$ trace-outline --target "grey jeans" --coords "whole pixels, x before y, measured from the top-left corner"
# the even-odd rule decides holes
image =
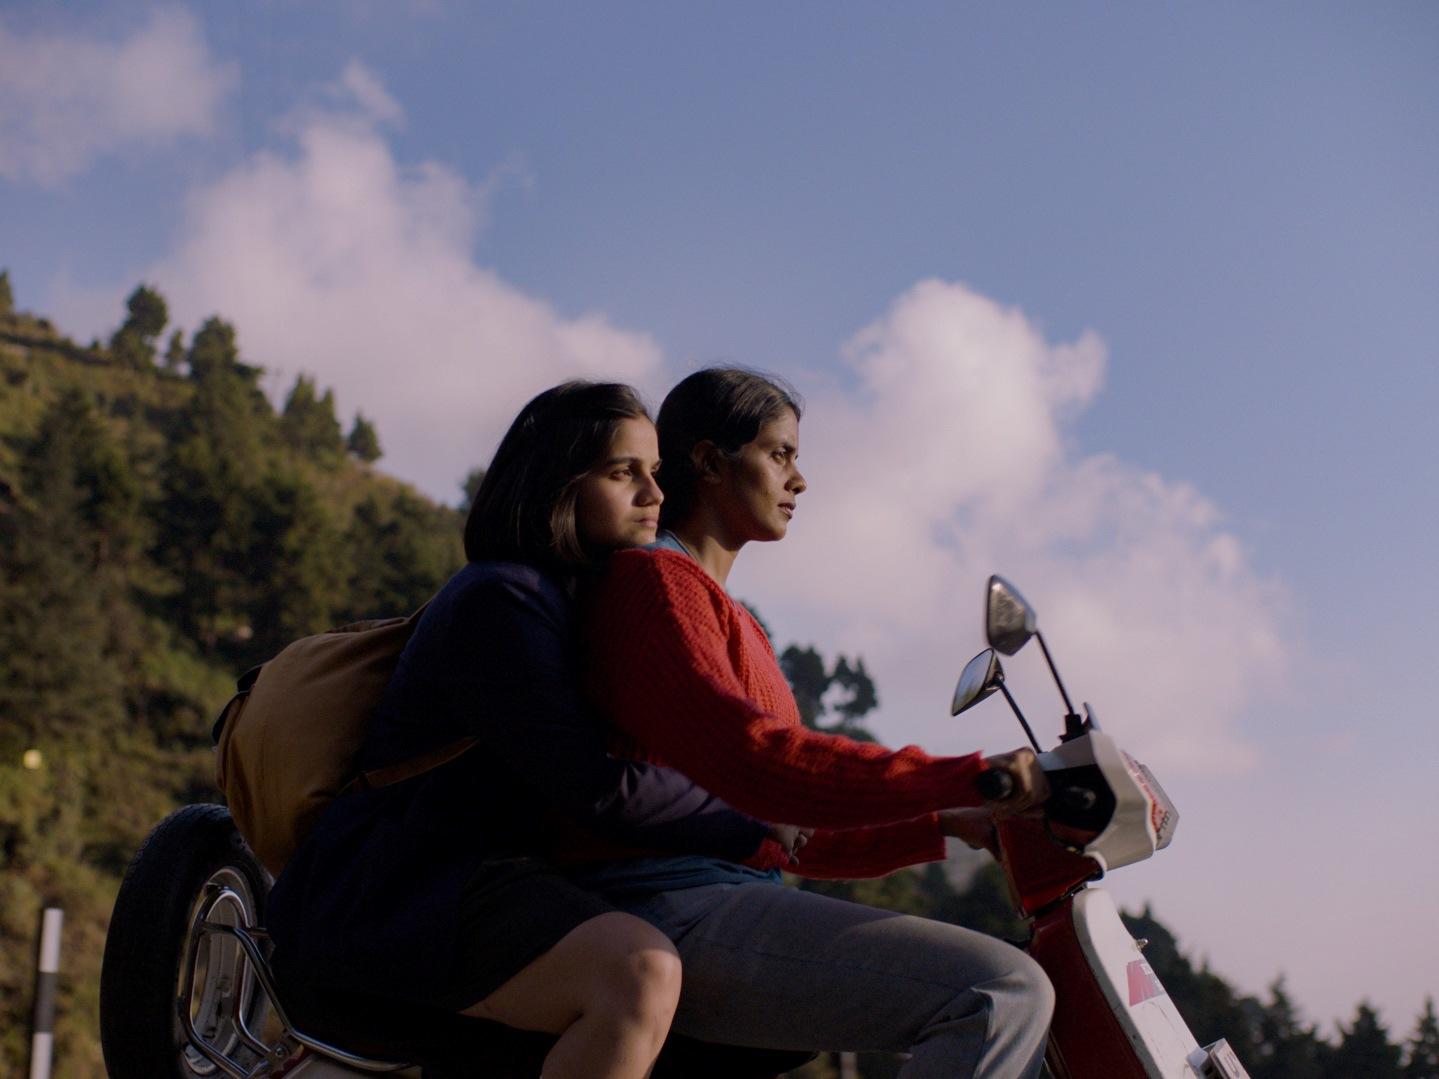
[[[779,1049],[844,1051],[883,1050],[913,1054],[899,1074],[906,1079],[1027,1079],[1038,1074],[1055,997],[1046,975],[1025,953],[1002,941],[948,924],[884,911],[768,883],[711,885],[659,894],[628,908],[670,936],[683,960],[683,984],[673,1028],[703,1040]]]

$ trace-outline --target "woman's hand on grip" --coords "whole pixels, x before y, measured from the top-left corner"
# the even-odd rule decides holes
[[[1007,795],[998,799],[986,800],[986,804],[996,816],[1008,816],[1021,813],[1042,803],[1049,796],[1049,784],[1034,752],[1026,747],[1009,752],[985,758],[987,768],[1003,772],[1009,777],[1011,789]]]

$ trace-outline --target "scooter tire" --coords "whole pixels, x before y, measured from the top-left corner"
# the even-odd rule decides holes
[[[151,832],[131,861],[118,892],[106,939],[100,978],[100,1034],[105,1063],[110,1079],[204,1079],[224,1073],[190,1045],[183,1031],[179,1009],[188,956],[189,924],[208,882],[218,882],[232,889],[240,901],[230,914],[253,926],[262,924],[270,878],[239,835],[225,806],[195,803],[175,811]],[[252,1030],[260,1030],[269,1006],[263,992],[253,992],[245,1002],[245,1020]],[[207,993],[242,993],[240,981],[207,977]],[[260,1058],[222,1030],[228,1053],[257,1062]],[[224,941],[234,955],[234,941]]]

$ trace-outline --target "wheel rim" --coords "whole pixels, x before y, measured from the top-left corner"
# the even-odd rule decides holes
[[[175,994],[182,1007],[187,1005],[194,1027],[209,1044],[231,1058],[244,1043],[236,1016],[251,1029],[264,1018],[264,994],[257,992],[257,980],[249,961],[237,941],[226,933],[206,933],[195,950],[194,975],[188,1002],[183,1000],[186,970],[180,969]],[[223,866],[207,879],[191,912],[191,924],[202,905],[209,904],[206,920],[227,926],[245,928],[258,924],[256,897],[251,883],[245,873],[233,866]],[[181,1032],[182,1062],[191,1075],[210,1076],[222,1073],[220,1067],[189,1043]],[[182,964],[190,952],[191,938],[182,954]]]

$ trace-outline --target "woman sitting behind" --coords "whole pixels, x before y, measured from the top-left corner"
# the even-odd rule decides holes
[[[566,383],[529,401],[502,440],[472,506],[464,533],[468,562],[431,601],[406,648],[368,733],[361,764],[367,770],[410,760],[469,736],[476,744],[454,760],[404,783],[341,797],[331,806],[272,890],[268,922],[277,942],[277,967],[303,971],[312,986],[488,1018],[517,1028],[560,1035],[545,1061],[546,1078],[575,1076],[637,1079],[647,1073],[665,1037],[680,987],[680,965],[672,944],[651,926],[565,881],[542,857],[555,830],[555,811],[625,846],[709,852],[740,860],[756,852],[768,830],[666,768],[614,760],[606,754],[600,727],[578,693],[570,594],[576,573],[614,549],[653,541],[662,497],[654,478],[658,457],[654,427],[632,389],[619,384]]]
[[[1028,749],[996,757],[933,758],[913,746],[895,751],[805,729],[763,629],[723,588],[737,555],[748,542],[783,539],[806,482],[798,468],[800,406],[792,394],[751,371],[710,369],[686,378],[666,398],[659,417],[667,530],[654,550],[618,552],[589,606],[586,664],[593,697],[628,741],[622,749],[672,764],[748,813],[818,829],[799,853],[799,874],[836,877],[872,876],[943,856],[946,833],[976,840],[973,816],[944,807],[981,804],[973,780],[988,766],[1009,770],[1021,793],[1003,809],[1020,810],[1044,796],[1044,778]],[[1034,1076],[1040,1065],[1054,995],[1041,969],[1017,948],[952,925],[885,912],[781,886],[776,876],[715,859],[661,858],[619,863],[577,877],[667,932],[684,960],[685,977],[674,1029],[697,1037],[785,1049],[910,1051],[902,1076]]]

